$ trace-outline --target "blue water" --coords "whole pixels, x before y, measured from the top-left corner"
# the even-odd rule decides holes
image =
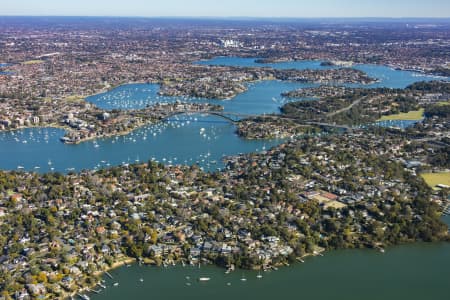
[[[13,75],[14,73],[15,72],[5,71],[0,71],[0,75]],[[5,63],[0,63],[0,68],[11,66],[11,64]]]
[[[421,81],[444,80],[450,81],[449,77],[434,76],[408,71],[404,71],[396,70],[386,66],[379,65],[358,64],[352,67],[362,71],[372,78],[380,80],[379,82],[364,86],[370,88],[384,87],[391,88],[404,88],[415,82]],[[322,61],[317,60],[313,61],[309,60],[305,61],[294,61],[278,63],[260,64],[255,62],[256,58],[224,57],[218,57],[210,60],[204,60],[196,63],[206,65],[217,65],[243,67],[270,67],[276,69],[296,69],[300,70],[309,69],[336,69],[336,66],[320,66]],[[345,86],[362,87],[358,84],[348,84]]]
[[[404,129],[414,125],[415,124],[422,121],[423,119],[419,120],[391,120],[379,121],[374,124],[381,127],[384,127],[397,128]]]
[[[302,88],[318,86],[314,84],[310,84],[281,81],[261,81],[248,84],[248,90],[244,93],[238,95],[234,98],[230,100],[216,100],[188,97],[158,96],[159,84],[132,84],[120,86],[110,91],[85,98],[86,100],[104,109],[139,109],[160,102],[172,103],[178,100],[200,103],[206,103],[217,104],[223,106],[225,112],[229,112],[251,114],[278,113],[280,107],[288,100],[280,96],[281,92]]]
[[[449,81],[450,79],[449,77],[445,77],[428,75],[420,73],[408,71],[404,71],[396,70],[386,66],[378,65],[373,65],[361,64],[359,65],[355,65],[354,68],[362,71],[372,78],[378,79],[379,82],[365,86],[365,87],[372,88],[384,87],[389,88],[398,88],[402,89],[416,82],[423,81],[444,80]],[[358,87],[360,85],[352,85]]]
[[[86,101],[90,102],[103,109],[109,110],[114,109],[141,109],[146,107],[146,106],[164,102],[171,103],[177,100],[184,100],[186,97],[176,97],[158,96],[159,84],[142,84],[132,84],[122,85],[111,90],[110,91],[94,95],[86,98]],[[203,102],[200,98],[198,102]]]
[[[179,116],[161,124],[145,126],[125,136],[90,141],[76,145],[67,145],[60,142],[59,138],[65,134],[61,129],[36,128],[0,133],[0,168],[9,170],[16,169],[20,166],[24,169],[45,172],[50,170],[66,172],[70,170],[93,169],[153,159],[168,164],[192,164],[197,163],[206,169],[211,170],[222,167],[221,160],[223,156],[258,151],[279,144],[281,140],[263,141],[252,141],[239,138],[235,133],[236,127],[219,117],[193,115],[189,116]],[[224,111],[254,115],[268,113],[279,113],[279,109],[287,100],[280,96],[281,92],[318,85],[278,81],[261,81],[248,84],[248,91],[226,101],[185,97],[158,96],[159,86],[156,84],[132,84],[120,86],[110,91],[89,97],[85,99],[104,109],[138,109],[160,102],[188,101],[219,104],[224,106]],[[431,80],[436,78],[405,71],[398,71],[383,66],[359,65],[355,67],[381,80],[368,87],[404,87],[418,80]],[[271,64],[255,64],[254,59],[242,58],[225,58],[221,57],[213,60],[198,62],[204,64],[215,64],[245,66],[267,66],[279,68],[317,69],[322,68],[319,61],[290,62]]]
[[[449,227],[450,229],[450,215],[446,215],[448,216],[443,216],[442,219]]]
[[[231,124],[218,117],[196,115],[175,117],[170,121],[155,125],[149,125],[136,130],[131,134],[114,138],[99,139],[95,141],[89,141],[76,145],[67,145],[60,142],[59,137],[63,136],[64,131],[60,129],[45,128],[41,129],[27,129],[14,132],[0,133],[1,154],[0,163],[2,169],[12,170],[21,165],[26,170],[45,172],[52,170],[66,172],[72,170],[92,169],[101,168],[124,163],[145,162],[151,159],[168,164],[192,164],[197,163],[209,171],[223,166],[221,160],[223,156],[258,151],[277,145],[280,140],[265,141],[247,140],[239,138],[235,133],[235,127]]]
[[[336,69],[336,66],[321,66],[322,61],[316,60],[290,61],[285,62],[269,63],[256,63],[257,58],[226,57],[221,56],[210,60],[204,60],[196,62],[196,64],[207,65],[233,66],[240,67],[268,67],[281,70],[282,69],[296,69],[300,70],[311,69],[323,70],[330,69]]]

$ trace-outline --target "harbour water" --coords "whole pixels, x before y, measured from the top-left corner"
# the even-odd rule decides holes
[[[10,76],[8,75],[12,75],[15,73],[8,71],[0,71],[0,75],[5,75]],[[0,68],[2,68],[10,66],[10,64],[6,63],[0,63]]]
[[[99,168],[153,159],[168,164],[192,164],[197,163],[205,169],[214,170],[221,167],[221,160],[224,155],[228,155],[258,151],[279,144],[281,140],[261,141],[250,141],[236,137],[234,125],[218,117],[203,115],[193,115],[189,116],[179,116],[160,124],[145,126],[125,136],[88,141],[77,145],[65,145],[58,140],[64,133],[61,129],[36,128],[0,133],[0,168],[8,170],[20,169],[40,172],[55,171],[65,172]],[[273,80],[250,83],[247,91],[230,100],[220,101],[186,97],[167,97],[158,95],[159,88],[158,84],[131,84],[120,86],[110,91],[92,96],[85,99],[105,109],[138,109],[159,102],[189,101],[206,102],[223,105],[225,112],[235,112],[254,115],[279,112],[279,108],[288,100],[279,96],[283,92],[317,85]],[[432,80],[437,78],[412,72],[394,70],[385,66],[357,65],[354,67],[364,71],[374,78],[378,78],[379,82],[366,87],[404,87],[419,80]],[[257,64],[253,58],[220,57],[215,59],[197,63],[242,66],[269,66],[275,68],[318,69],[331,68],[320,66],[320,61],[285,62],[270,64]],[[205,130],[200,134],[201,127]]]
[[[420,243],[388,248],[384,254],[373,250],[347,250],[327,252],[324,257],[310,257],[304,264],[299,263],[270,272],[263,272],[261,280],[257,278],[258,272],[239,270],[226,275],[222,269],[211,266],[193,267],[185,267],[179,266],[163,268],[133,265],[129,267],[124,267],[111,271],[113,279],[105,277],[107,288],[97,295],[90,295],[94,300],[131,298],[140,299],[193,299],[197,300],[210,299],[273,299],[277,297],[284,299],[347,299],[352,300],[405,299],[414,300],[447,298],[450,292],[450,269],[445,266],[450,265],[450,244],[446,243],[425,244]],[[226,110],[244,111],[246,105],[252,114],[256,109],[260,109],[259,113],[277,111],[277,106],[284,100],[279,97],[279,92],[295,88],[295,84],[268,81],[253,84],[246,93],[239,95],[233,101],[223,102]],[[371,86],[404,87],[420,79],[431,80],[432,77],[423,78],[410,72],[401,72],[385,67],[359,66],[363,68],[369,68],[372,75],[381,72],[381,81]],[[236,65],[234,59],[218,59],[219,64]],[[253,66],[253,59],[245,59],[245,64]],[[199,281],[199,277],[209,277],[210,281]],[[273,103],[266,101],[269,97],[275,97]],[[446,216],[445,221],[450,225],[450,218]],[[259,106],[261,99],[266,107]]]
[[[450,80],[446,77],[428,75],[416,72],[408,71],[396,70],[387,66],[379,65],[355,64],[352,68],[360,70],[364,72],[369,76],[378,80],[376,83],[363,86],[369,88],[383,87],[392,88],[404,88],[413,83],[420,81],[443,80]],[[305,61],[294,61],[275,63],[270,63],[266,64],[256,63],[254,58],[226,57],[219,57],[212,59],[198,62],[199,64],[212,65],[218,65],[242,67],[270,67],[276,69],[298,69],[296,70],[312,69],[316,70],[321,69],[336,69],[336,66],[321,66],[322,61],[317,60],[313,61],[309,60]],[[354,84],[346,86],[360,87],[362,85]]]
[[[409,299],[446,299],[450,293],[450,244],[446,243],[415,244],[389,248],[384,254],[371,250],[350,250],[329,252],[323,257],[308,258],[304,264],[297,264],[271,272],[264,272],[261,279],[256,278],[257,272],[237,271],[224,275],[224,270],[210,266],[160,268],[139,266],[123,267],[112,271],[113,280],[105,277],[107,288],[97,295],[91,295],[92,299],[196,299],[272,299],[276,297],[286,298],[335,299]],[[197,115],[189,115],[171,119],[167,122],[143,127],[125,136],[86,142],[78,145],[65,145],[58,140],[64,133],[61,129],[41,128],[28,129],[12,132],[0,133],[0,168],[10,170],[18,168],[43,172],[51,170],[64,172],[72,170],[92,169],[152,159],[168,164],[187,164],[198,163],[206,168],[213,169],[220,167],[221,156],[247,152],[259,151],[277,144],[282,141],[247,141],[235,135],[235,126],[217,117]],[[157,96],[159,86],[152,84],[137,84],[125,85],[108,92],[87,98],[90,102],[107,109],[123,109],[142,108],[155,102],[192,101],[218,103],[224,105],[225,111],[251,114],[276,113],[286,100],[281,98],[280,92],[314,85],[276,81],[263,81],[250,84],[247,92],[227,101]],[[397,70],[381,66],[358,65],[354,66],[381,80],[369,87],[380,86],[402,88],[416,81],[437,79],[435,77]],[[323,68],[318,61],[276,63],[269,66],[281,68]],[[254,59],[218,58],[204,63],[255,66]],[[199,277],[210,277],[211,281],[199,282]]]
[[[133,265],[129,267],[122,267],[111,272],[113,279],[105,277],[107,288],[97,295],[90,296],[93,300],[138,299],[190,299],[195,300],[218,299],[306,299],[327,300],[332,299],[363,300],[400,300],[447,299],[450,291],[450,243],[419,243],[388,248],[384,254],[374,250],[344,250],[327,252],[323,257],[313,257],[306,259],[305,263],[298,263],[269,272],[261,272],[262,278],[257,279],[258,272],[238,270],[226,275],[223,269],[211,266],[194,267],[180,266],[163,268]],[[201,277],[209,277],[210,281],[204,282],[197,281]],[[444,219],[450,226],[450,216]],[[114,283],[120,283],[115,288]]]
[[[413,125],[418,122],[419,122],[424,119],[421,119],[417,120],[390,120],[380,121],[376,122],[377,125],[383,127],[392,127],[404,129]]]
[[[197,62],[197,64],[208,65],[236,66],[237,67],[268,67],[276,69],[295,69],[299,70],[312,69],[321,70],[332,69],[336,69],[336,66],[321,66],[322,61],[316,60],[289,61],[284,62],[264,63],[256,63],[257,58],[226,57],[217,57],[210,60],[204,60]]]
[[[200,103],[209,103],[222,105],[225,112],[234,112],[248,114],[279,113],[279,107],[288,99],[283,99],[280,94],[284,91],[314,86],[314,84],[309,84],[280,81],[261,81],[247,84],[248,90],[229,100],[216,100],[188,97],[158,96],[159,85],[155,84],[132,84],[120,86],[106,93],[98,94],[85,99],[103,109],[134,109],[143,108],[149,105],[163,102],[172,103],[176,101],[190,101]]]
[[[16,132],[0,134],[1,153],[0,164],[2,169],[12,170],[18,167],[38,172],[55,171],[63,172],[101,168],[128,163],[145,162],[152,159],[167,164],[198,164],[209,170],[213,170],[222,167],[222,156],[257,151],[274,146],[280,142],[279,140],[264,141],[248,140],[242,139],[235,134],[235,126],[217,117],[193,115],[188,117],[182,117],[172,122],[146,126],[135,131],[131,134],[114,138],[109,138],[90,141],[76,145],[66,145],[60,142],[59,138],[64,134],[63,130],[47,128],[39,129],[28,129]]]

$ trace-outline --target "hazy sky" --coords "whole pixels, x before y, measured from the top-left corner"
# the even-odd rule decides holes
[[[450,0],[0,0],[0,15],[56,15],[97,16],[219,16],[280,17],[450,17]]]

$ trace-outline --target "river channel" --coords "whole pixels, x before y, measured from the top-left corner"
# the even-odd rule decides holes
[[[140,128],[125,136],[88,141],[77,145],[67,145],[60,142],[59,138],[64,135],[64,130],[52,128],[33,128],[10,132],[0,132],[0,168],[6,170],[20,169],[39,172],[57,171],[64,172],[103,168],[115,165],[153,160],[168,164],[198,164],[206,170],[215,170],[222,167],[222,156],[259,151],[279,144],[282,140],[273,140],[259,141],[242,139],[235,134],[236,129],[234,125],[219,117],[204,115],[188,115],[175,117],[165,122]],[[248,114],[278,113],[281,105],[288,101],[280,96],[282,92],[295,89],[314,86],[314,84],[308,84],[273,80],[256,82],[248,84],[248,90],[232,99],[224,101],[184,97],[164,97],[158,95],[159,86],[155,84],[129,84],[118,87],[107,92],[91,96],[85,99],[104,109],[136,109],[159,102],[189,101],[214,103],[224,105],[224,112],[236,112]],[[362,70],[372,77],[379,79],[379,82],[365,87],[382,87],[403,88],[416,81],[433,80],[435,77],[412,72],[395,70],[385,66],[365,65],[356,65],[355,68]],[[321,66],[319,61],[286,62],[270,64],[257,64],[253,58],[218,57],[212,60],[196,62],[202,64],[262,67],[266,66],[282,69],[290,68],[301,69],[318,69],[331,68]]]

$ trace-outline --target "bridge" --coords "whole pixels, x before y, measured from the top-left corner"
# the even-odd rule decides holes
[[[205,114],[210,115],[217,116],[233,123],[236,123],[241,120],[247,118],[254,118],[263,116],[261,115],[256,115],[237,113],[233,112],[215,111],[190,110],[185,110],[181,111],[177,111],[171,112],[165,117],[162,119],[168,119],[175,116],[179,115],[188,114]]]
[[[205,114],[210,115],[217,116],[226,120],[233,123],[236,123],[243,119],[250,118],[250,119],[255,118],[278,119],[293,120],[300,124],[311,125],[317,126],[325,128],[333,128],[342,130],[347,131],[351,131],[354,129],[350,126],[328,123],[318,122],[307,120],[299,120],[293,117],[289,117],[284,115],[278,115],[274,114],[266,115],[265,114],[259,115],[251,114],[247,114],[232,112],[220,111],[185,110],[179,111],[170,112],[167,116],[163,118],[165,120],[178,115],[189,114]]]

